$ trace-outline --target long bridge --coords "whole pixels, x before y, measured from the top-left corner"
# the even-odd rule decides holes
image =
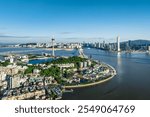
[[[79,53],[79,56],[83,58],[88,58],[88,56],[84,54],[82,47],[78,47],[77,49]]]

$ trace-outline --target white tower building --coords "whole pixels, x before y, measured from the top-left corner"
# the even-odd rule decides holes
[[[117,39],[117,52],[120,52],[120,36],[118,36]]]

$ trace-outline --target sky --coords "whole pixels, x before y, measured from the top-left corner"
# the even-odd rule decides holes
[[[140,39],[145,39],[150,40],[150,0],[0,0],[0,43],[12,43],[19,42],[17,43],[34,42],[49,42],[54,34],[56,42],[101,42],[104,40],[108,42],[114,42],[119,34],[120,38],[121,36],[121,41]]]

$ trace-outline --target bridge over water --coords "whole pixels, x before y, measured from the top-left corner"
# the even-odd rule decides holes
[[[84,54],[82,47],[78,47],[77,49],[79,53],[79,56],[83,58],[88,58],[88,56]]]

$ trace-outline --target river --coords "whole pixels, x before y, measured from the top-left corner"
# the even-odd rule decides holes
[[[117,72],[117,74],[114,78],[109,81],[95,86],[76,89],[74,89],[74,91],[70,93],[64,93],[62,99],[65,100],[118,100],[126,100],[128,99],[133,100],[131,99],[137,100],[146,99],[150,99],[150,54],[141,53],[137,53],[127,54],[123,53],[119,54],[105,51],[97,49],[90,49],[84,48],[84,53],[89,56],[91,55],[93,59],[97,60],[102,61],[109,64],[115,68]],[[2,54],[9,53],[11,49],[11,53],[23,53],[27,54],[32,53],[40,54],[44,52],[51,52],[52,51],[40,49],[36,49],[22,48],[23,49],[18,48],[14,49],[8,48],[0,48],[0,54]],[[74,56],[78,54],[77,50],[69,51],[60,50],[55,52],[56,55],[60,56]]]
[[[92,55],[92,58],[98,60],[105,62],[109,64],[115,68],[117,72],[117,75],[111,80],[107,82],[90,87],[76,89],[75,88],[73,93],[67,93],[63,95],[63,99],[66,100],[129,100],[127,99],[133,100],[150,99],[150,54],[141,53],[137,53],[127,54],[123,53],[119,54],[100,50],[96,49],[84,49],[84,53],[89,56]]]

